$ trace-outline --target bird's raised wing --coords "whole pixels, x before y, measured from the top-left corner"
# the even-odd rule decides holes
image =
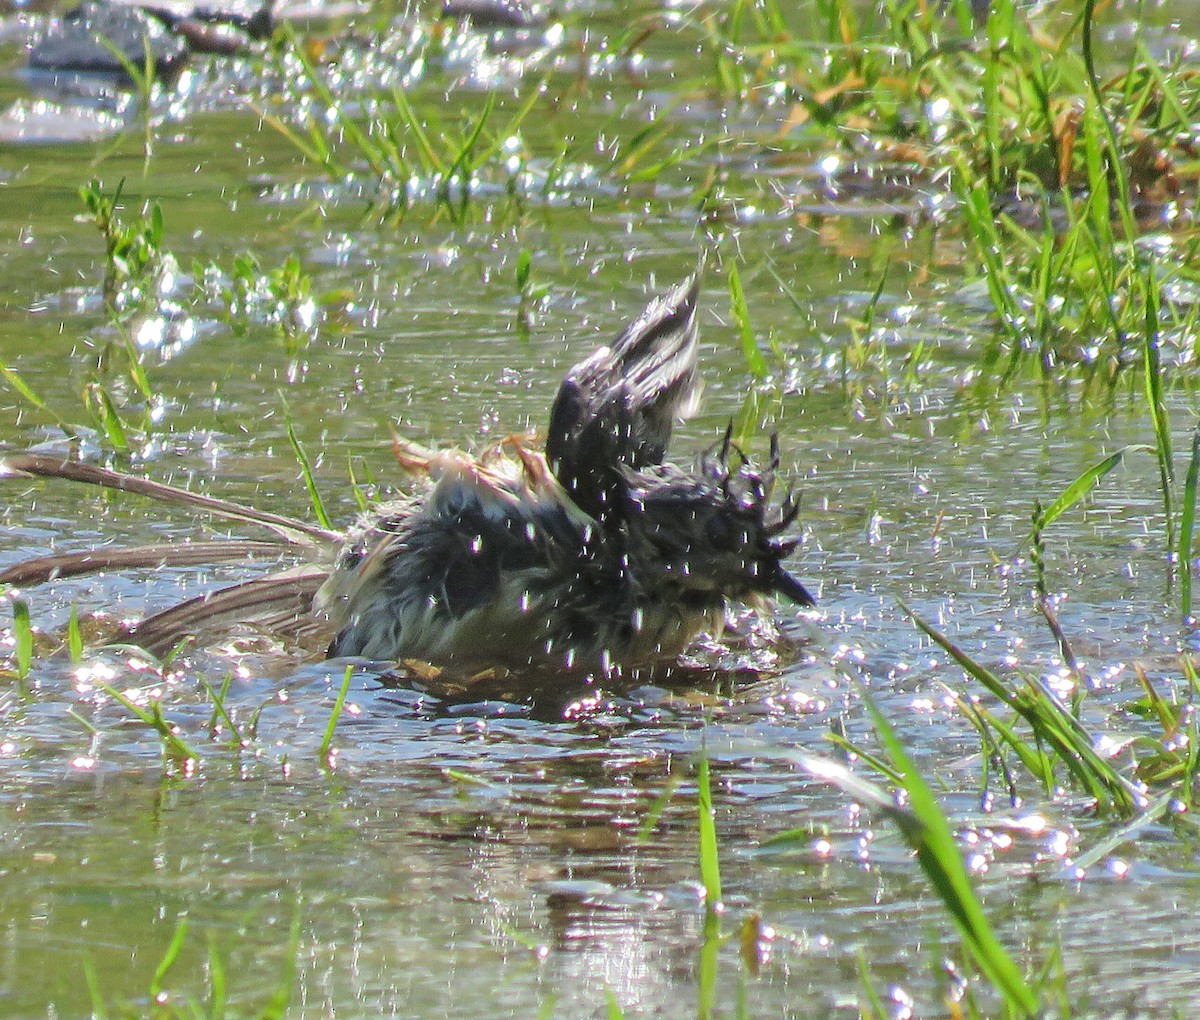
[[[663,295],[654,298],[640,315],[613,341],[570,369],[559,390],[551,414],[545,450],[553,472],[581,510],[599,519],[614,507],[614,488],[619,485],[621,468],[637,468],[662,463],[675,419],[693,412],[700,390],[696,372],[697,340],[696,307],[703,261],[693,274]]]

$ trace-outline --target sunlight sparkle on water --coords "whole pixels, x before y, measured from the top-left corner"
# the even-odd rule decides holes
[[[1051,856],[1059,858],[1065,858],[1069,852],[1070,846],[1070,837],[1068,833],[1062,830],[1055,830],[1045,844],[1046,850]]]
[[[1100,734],[1094,739],[1093,746],[1097,754],[1105,758],[1112,758],[1121,752],[1129,743],[1131,738],[1123,736],[1116,738],[1108,734]]]
[[[830,661],[836,663],[844,659],[848,659],[855,662],[861,662],[865,661],[866,657],[865,651],[859,646],[853,646],[846,644],[841,644],[835,649]]]
[[[914,998],[897,984],[889,989],[888,997],[898,1008],[889,1014],[896,1020],[908,1020],[915,1015],[914,1010]]]
[[[87,693],[95,689],[97,684],[110,684],[116,677],[116,672],[106,663],[100,662],[82,665],[75,670],[75,690],[79,693]]]
[[[509,173],[515,173],[520,170],[524,162],[525,144],[519,135],[512,135],[505,139],[502,145],[502,150],[505,154],[505,166]]]
[[[951,104],[949,98],[940,97],[926,105],[926,115],[929,121],[936,125],[933,134],[933,141],[940,141],[946,136],[948,128],[946,122],[951,110]]]
[[[296,306],[294,313],[296,323],[302,330],[310,330],[314,328],[317,322],[319,307],[314,299],[310,298]]]
[[[1077,684],[1074,675],[1070,669],[1065,666],[1054,672],[1046,674],[1043,679],[1043,683],[1051,692],[1060,697],[1068,697],[1075,691]]]
[[[162,345],[166,337],[167,325],[165,318],[161,316],[157,316],[146,319],[135,332],[135,342],[138,347],[145,348],[156,348]]]

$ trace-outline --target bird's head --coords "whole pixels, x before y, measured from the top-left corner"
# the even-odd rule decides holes
[[[800,605],[811,606],[816,602],[805,586],[784,569],[782,562],[797,546],[797,540],[784,537],[797,517],[798,505],[790,493],[778,507],[770,503],[779,461],[778,441],[772,436],[770,459],[764,468],[756,468],[732,442],[728,430],[723,441],[703,455],[692,470],[686,471],[668,464],[626,473],[625,520],[630,571],[642,584],[675,587],[684,592],[705,592],[751,603],[759,596],[781,595]]]

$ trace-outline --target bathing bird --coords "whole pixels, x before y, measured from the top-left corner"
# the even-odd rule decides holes
[[[731,429],[686,467],[665,459],[674,423],[694,411],[701,389],[697,363],[697,311],[701,269],[653,299],[616,338],[570,368],[559,387],[541,449],[530,436],[512,436],[474,455],[458,449],[430,450],[395,436],[393,447],[400,466],[414,481],[404,496],[376,505],[345,531],[335,531],[161,483],[48,454],[12,453],[0,458],[0,474],[60,477],[127,491],[267,528],[269,539],[208,541],[38,557],[0,571],[0,583],[19,586],[77,573],[234,560],[292,547],[305,552],[305,563],[189,600],[128,627],[125,637],[152,650],[170,649],[181,637],[237,621],[283,630],[328,628],[328,655],[425,662],[467,674],[492,667],[586,671],[600,675],[676,657],[702,633],[719,631],[730,601],[760,607],[773,596],[811,607],[813,596],[783,565],[798,543],[787,535],[799,510],[790,492],[779,504],[771,501],[781,454],[773,435],[768,460],[758,467],[731,441]]]

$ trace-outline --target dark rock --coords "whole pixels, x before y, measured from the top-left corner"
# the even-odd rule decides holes
[[[171,29],[184,38],[192,52],[197,53],[232,56],[248,52],[251,48],[251,41],[246,31],[230,24],[217,23],[192,19],[183,19],[170,25]]]
[[[442,14],[443,18],[468,20],[475,26],[481,28],[534,28],[545,24],[547,19],[544,12],[533,4],[519,0],[444,0]]]
[[[226,25],[239,29],[255,40],[270,37],[275,25],[271,3],[260,0],[109,0],[113,5],[140,9],[157,18],[173,30],[182,23]]]
[[[67,14],[50,29],[45,37],[30,53],[29,66],[32,70],[61,74],[88,74],[110,76],[128,85],[134,84],[124,61],[138,70],[144,68],[148,51],[154,77],[170,83],[177,77],[186,62],[189,52],[185,40],[170,31],[158,20],[132,6],[114,6],[86,0],[83,4]],[[105,45],[103,40],[107,40],[113,49]]]

